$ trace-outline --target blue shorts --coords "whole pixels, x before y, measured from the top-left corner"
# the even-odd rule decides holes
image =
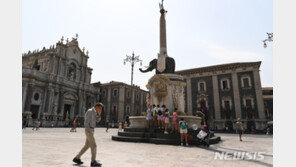
[[[237,130],[238,135],[239,134],[242,134],[242,130]]]

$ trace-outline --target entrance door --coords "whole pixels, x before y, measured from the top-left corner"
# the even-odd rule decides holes
[[[39,105],[32,105],[30,106],[30,110],[32,113],[32,119],[37,119],[38,117],[39,109]]]
[[[63,120],[67,119],[66,118],[66,116],[69,120],[70,116],[71,106],[72,105],[66,104],[64,106],[64,111]]]

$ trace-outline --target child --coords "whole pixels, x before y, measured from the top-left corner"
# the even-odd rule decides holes
[[[167,108],[165,111],[165,129],[164,134],[168,134],[167,129],[170,122],[169,119],[170,113],[169,115],[169,111]]]
[[[119,125],[118,131],[121,132],[122,132],[122,122],[120,122]]]
[[[126,120],[124,126],[125,128],[128,127],[128,124]]]
[[[181,140],[181,146],[183,146],[183,136],[184,136],[186,144],[186,146],[188,146],[187,137],[187,124],[182,117],[181,120],[179,124],[180,124],[180,128]]]
[[[172,126],[171,133],[174,133],[174,131],[176,135],[178,132],[178,124],[179,126],[178,122],[179,124],[177,109],[176,107],[174,113],[173,111],[173,115]]]
[[[147,110],[146,120],[147,122],[147,127],[150,128],[152,123],[153,117],[152,118],[153,109],[151,105],[150,105],[148,109]]]
[[[38,127],[40,126],[40,122],[41,121],[37,120],[36,127],[36,131],[41,129]]]
[[[164,106],[163,104],[161,108],[158,108],[158,122],[159,128],[163,128],[163,116],[164,110]]]
[[[158,125],[156,124],[158,123],[157,120],[157,113],[159,106],[158,104],[157,107],[154,105],[153,104],[154,109],[153,107],[153,126],[155,129]]]

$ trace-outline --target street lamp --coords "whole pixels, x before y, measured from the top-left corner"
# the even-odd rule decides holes
[[[135,63],[140,62],[141,67],[142,65],[142,60],[139,59],[139,56],[135,56],[133,51],[132,56],[130,56],[126,55],[126,58],[124,60],[124,64],[125,66],[126,62],[130,62],[131,64],[131,86],[133,86],[133,75],[134,67]]]
[[[266,48],[267,46],[266,42],[273,42],[273,33],[268,33],[267,32],[268,38],[262,41],[263,43],[263,47]]]

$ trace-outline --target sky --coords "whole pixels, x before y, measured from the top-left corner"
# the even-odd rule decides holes
[[[131,76],[131,67],[129,63],[123,64],[124,59],[133,52],[143,60],[143,68],[148,65],[151,60],[157,57],[159,50],[159,0],[24,0],[22,4],[22,53],[32,50],[46,48],[57,43],[63,37],[71,39],[78,33],[79,46],[89,50],[89,60],[87,65],[93,69],[91,82],[103,82],[118,81],[130,84]],[[273,87],[273,43],[267,43],[268,47],[264,49],[262,40],[267,38],[266,32],[273,32],[273,0],[164,0],[164,7],[168,12],[166,16],[167,42],[168,56],[173,57],[176,63],[176,71],[213,65],[238,62],[262,61],[260,74],[263,87]],[[137,69],[142,67],[137,62],[134,72],[134,84],[138,85],[143,89],[147,90],[146,85],[150,77],[154,75],[155,71],[148,73],[142,73]]]

